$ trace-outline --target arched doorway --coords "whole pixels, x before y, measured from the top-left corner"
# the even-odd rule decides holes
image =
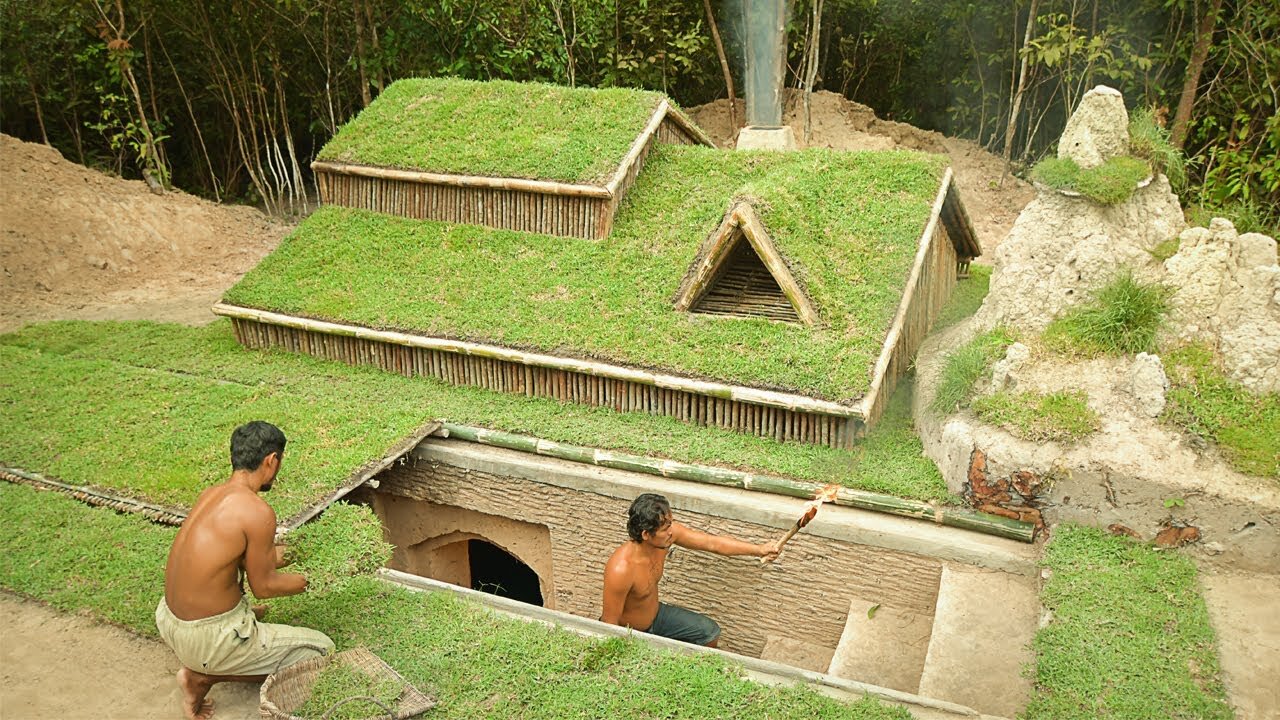
[[[538,575],[526,564],[500,547],[481,539],[467,540],[472,589],[540,606],[544,605]]]

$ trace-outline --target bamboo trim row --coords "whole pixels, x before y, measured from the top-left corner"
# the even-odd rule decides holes
[[[187,515],[185,511],[174,508],[168,508],[121,496],[106,491],[83,486],[71,485],[16,468],[0,467],[0,478],[11,483],[31,486],[40,489],[64,493],[89,505],[109,508],[118,511],[142,515],[155,522],[168,525],[181,525]]]
[[[606,237],[612,222],[613,207],[607,199],[475,187],[470,188],[393,179],[321,173],[316,176],[323,203],[357,208],[411,218],[480,225],[512,230],[593,239]]]
[[[614,195],[610,190],[602,186],[527,179],[445,174],[323,161],[312,161],[311,168],[316,173],[324,173],[417,183],[473,188],[478,188],[609,199]]]
[[[438,436],[620,470],[644,473],[668,478],[777,494],[804,499],[813,499],[826,486],[805,481],[674,461],[560,443],[533,437],[443,421]],[[938,524],[967,529],[1026,542],[1033,542],[1036,525],[995,515],[847,488],[839,488],[834,504],[930,521]]]
[[[695,380],[602,363],[527,352],[496,346],[371,329],[357,326],[310,319],[217,302],[211,309],[214,314],[276,327],[312,331],[322,335],[339,336],[437,351],[447,355],[452,354],[490,359],[623,381],[720,399],[793,411],[852,418],[861,418],[860,408],[793,394],[714,382]]]
[[[905,292],[896,312],[893,322],[883,344],[873,372],[871,383],[866,394],[862,399],[862,413],[872,425],[878,418],[877,412],[884,404],[880,397],[882,393],[887,396],[891,390],[884,387],[891,360],[911,308],[914,294],[919,283],[922,272],[952,179],[952,169],[947,167],[927,223],[918,242],[917,251],[907,282]]]
[[[234,318],[233,324],[238,341],[250,349],[277,348],[357,365],[369,365],[407,376],[430,376],[455,385],[469,385],[496,391],[610,408],[619,412],[635,412],[672,417],[692,424],[715,426],[785,442],[790,441],[850,449],[864,428],[859,418],[834,416],[765,406],[569,370],[533,366],[499,359],[466,355],[363,338],[317,332]]]

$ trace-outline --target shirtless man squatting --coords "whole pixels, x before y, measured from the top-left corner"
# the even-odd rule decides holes
[[[681,607],[660,602],[658,598],[658,584],[673,545],[727,556],[748,555],[771,561],[779,555],[777,543],[754,544],[728,537],[714,535],[695,530],[673,520],[669,502],[660,494],[646,493],[637,497],[629,508],[627,530],[630,539],[615,550],[605,566],[602,621],[669,638],[716,648],[720,633],[720,626],[707,616]]]
[[[276,426],[255,420],[236,429],[231,436],[232,474],[227,481],[203,491],[175,537],[165,569],[165,592],[156,609],[156,624],[162,638],[174,651],[183,666],[176,675],[183,694],[183,710],[187,720],[209,720],[214,706],[204,698],[214,684],[227,681],[262,682],[268,674],[300,661],[333,652],[333,640],[319,631],[280,624],[262,623],[248,602],[238,575],[242,570],[255,597],[262,599],[299,594],[307,588],[307,580],[302,574],[277,572],[284,563],[284,547],[275,545],[276,514],[257,493],[269,491],[280,469],[286,438]]]

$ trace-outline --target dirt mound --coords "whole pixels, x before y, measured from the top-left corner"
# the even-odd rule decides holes
[[[220,205],[176,191],[154,196],[143,182],[122,180],[67,161],[53,148],[0,135],[0,296],[5,298],[0,331],[10,331],[28,322],[60,318],[109,319],[145,318],[199,323],[214,318],[207,309],[225,289],[275,247],[290,228],[249,207]]]
[[[829,91],[816,91],[811,98],[811,140],[806,146],[803,139],[802,93],[789,89],[785,95],[784,122],[793,128],[800,147],[822,147],[848,151],[910,149],[948,155],[966,207],[987,257],[1008,233],[1022,208],[1036,196],[1030,185],[1011,175],[1005,177],[1003,160],[970,141],[950,138],[903,123],[878,119],[871,108]],[[728,99],[722,99],[687,110],[689,115],[719,147],[733,147],[738,131],[730,123]],[[739,100],[736,107],[739,124],[745,114],[744,101]]]

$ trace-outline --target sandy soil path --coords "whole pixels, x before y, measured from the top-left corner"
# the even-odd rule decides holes
[[[139,637],[120,628],[95,622],[85,617],[60,612],[0,590],[0,616],[7,618],[0,640],[0,717],[10,720],[181,720],[182,714],[175,674],[180,664],[170,650],[160,642]],[[209,695],[215,702],[217,720],[258,720],[258,685],[224,684],[215,686]]]

